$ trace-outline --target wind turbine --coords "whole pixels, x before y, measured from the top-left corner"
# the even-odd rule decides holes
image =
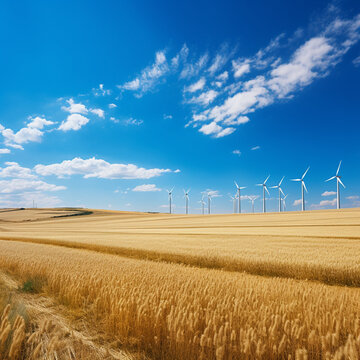
[[[234,197],[229,194],[230,197],[233,202],[233,213],[236,213],[237,211],[237,205],[236,203],[237,197],[236,193]]]
[[[186,205],[185,203],[186,207],[186,214],[188,214],[188,209],[189,195],[188,195],[190,191],[190,189],[186,190],[188,191],[183,190],[184,192],[185,201]]]
[[[339,182],[345,189],[345,186],[341,180],[341,176],[339,174],[338,176],[341,165],[342,161],[341,160],[337,168],[336,175],[326,180],[325,182],[332,180],[336,178],[337,186],[337,209],[340,209],[340,191]]]
[[[270,187],[273,188],[278,188],[279,192],[279,212],[281,212],[281,195],[282,193],[285,197],[285,195],[282,190],[281,188],[281,184],[284,178],[284,176],[283,176],[278,185]]]
[[[300,179],[292,179],[292,181],[294,181],[301,182],[302,196],[302,211],[305,211],[305,204],[304,189],[307,193],[308,192],[305,184],[304,179],[307,173],[310,168],[309,166],[306,171],[304,173]]]
[[[170,190],[171,191],[167,190],[169,198],[169,212],[171,215],[172,211],[172,193],[174,189],[174,187]]]
[[[212,213],[211,212],[211,196],[210,192],[207,193],[208,201],[208,214]]]
[[[257,196],[248,196],[248,199],[251,201],[252,205],[252,213],[254,213],[254,201],[259,197]]]
[[[283,211],[287,210],[286,209],[286,204],[285,200],[288,195],[285,195],[282,199]]]
[[[266,203],[265,196],[265,189],[266,191],[270,196],[270,194],[267,187],[266,183],[268,180],[270,176],[270,174],[262,184],[256,184],[256,186],[262,186],[263,188],[263,213],[267,212],[266,211],[266,205],[265,201]]]
[[[239,187],[237,183],[236,182],[235,180],[234,182],[238,192],[238,213],[241,213],[241,194],[240,194],[242,189],[244,189],[247,187]]]
[[[204,195],[202,195],[201,201],[198,202],[201,203],[202,207],[202,215],[204,215],[205,211],[204,212],[205,204],[206,204],[204,200]]]

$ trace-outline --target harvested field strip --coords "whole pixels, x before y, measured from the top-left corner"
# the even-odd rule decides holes
[[[6,241],[0,241],[0,267],[11,271],[23,279],[38,277],[45,280],[44,290],[72,309],[80,309],[95,321],[96,326],[112,337],[118,337],[124,345],[144,350],[155,359],[207,359],[211,360],[246,359],[287,359],[291,355],[292,359],[307,356],[312,359],[339,359],[343,357],[357,359],[353,355],[360,352],[360,289],[331,286],[289,279],[269,278],[205,269],[198,269],[172,264],[158,263],[54,246]]]
[[[91,243],[71,241],[62,241],[50,239],[26,238],[17,238],[0,236],[0,240],[26,242],[41,244],[54,245],[71,248],[82,249],[111,254],[132,258],[174,263],[194,266],[202,268],[217,269],[238,272],[244,272],[255,275],[271,277],[281,277],[305,280],[319,281],[330,285],[334,285],[360,287],[360,254],[354,254],[359,258],[359,262],[355,262],[353,266],[344,263],[342,258],[339,259],[339,265],[335,266],[331,261],[327,264],[317,262],[316,257],[312,263],[308,262],[300,262],[299,259],[288,259],[282,261],[277,257],[268,261],[263,258],[246,257],[242,258],[238,256],[234,258],[215,254],[209,252],[202,255],[192,255],[189,253],[182,253],[154,251],[147,249],[102,245],[98,243]],[[281,242],[281,246],[286,247],[286,243]]]

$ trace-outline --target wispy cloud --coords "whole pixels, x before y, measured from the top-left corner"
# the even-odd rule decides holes
[[[162,191],[162,189],[158,188],[157,188],[155,184],[142,184],[144,185],[139,185],[132,189],[133,192],[153,192]]]
[[[205,85],[206,81],[204,77],[202,77],[196,82],[186,87],[185,87],[184,91],[192,93],[203,89]]]
[[[250,149],[253,151],[261,149],[260,148],[260,146],[256,145],[258,146],[254,146]]]
[[[326,191],[321,194],[322,197],[323,195],[323,197],[336,195],[336,192],[332,191]]]
[[[235,150],[234,150],[231,152],[235,155],[240,156],[241,155],[241,151],[237,149]]]
[[[105,113],[104,110],[97,108],[93,109],[90,109],[90,112],[94,114],[95,114],[101,118],[104,118],[105,117]]]
[[[293,202],[293,206],[298,206],[302,204],[302,199],[298,199]]]
[[[150,169],[143,168],[133,164],[128,164],[110,163],[102,159],[97,159],[94,157],[88,159],[76,158],[69,160],[64,160],[63,162],[46,165],[39,164],[34,167],[35,173],[45,176],[53,175],[62,178],[74,175],[81,175],[85,178],[121,179],[148,179],[172,172],[170,169],[150,168]]]
[[[141,74],[134,79],[122,85],[117,86],[123,90],[134,91],[139,98],[146,92],[154,88],[157,84],[164,76],[165,74],[169,72],[169,66],[167,61],[166,56],[164,51],[158,51],[155,56],[155,62],[151,65],[142,70]]]

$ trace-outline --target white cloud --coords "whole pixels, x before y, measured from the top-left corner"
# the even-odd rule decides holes
[[[80,103],[75,103],[73,99],[71,98],[68,100],[66,100],[69,105],[68,107],[64,106],[62,106],[62,110],[68,112],[72,114],[76,113],[79,114],[87,114],[88,112],[88,110],[85,105],[84,105]]]
[[[360,56],[357,57],[352,61],[355,67],[356,67],[360,66]]]
[[[76,158],[69,160],[62,161],[64,162],[47,165],[36,165],[34,169],[39,174],[45,176],[55,175],[60,178],[73,175],[83,175],[84,178],[124,179],[148,179],[159,176],[163,174],[173,172],[169,169],[163,169],[155,168],[147,169],[131,164],[127,164],[109,163],[101,159],[97,159],[93,157],[88,159]]]
[[[346,197],[346,199],[351,200],[356,200],[360,199],[360,197],[356,195],[354,196],[350,196]]]
[[[235,77],[239,77],[249,72],[252,67],[261,71],[256,77],[244,82],[237,81],[223,88],[222,92],[209,101],[196,98],[191,98],[189,102],[206,107],[213,101],[214,105],[196,116],[202,115],[198,119],[194,119],[186,125],[193,124],[196,128],[199,121],[208,123],[201,126],[200,131],[209,135],[213,135],[215,131],[220,129],[214,125],[221,126],[230,125],[235,126],[244,122],[237,120],[240,116],[248,114],[282,99],[293,97],[295,92],[301,90],[312,83],[315,79],[327,76],[332,68],[340,61],[342,57],[360,38],[360,15],[356,15],[353,19],[345,20],[337,18],[333,21],[321,32],[306,41],[292,53],[288,61],[283,61],[281,57],[272,54],[282,47],[289,47],[294,45],[295,41],[299,41],[300,37],[284,40],[285,35],[281,34],[271,41],[267,47],[258,51],[254,57],[246,59],[234,60],[232,62]],[[215,81],[213,86],[218,86]]]
[[[0,206],[8,208],[25,207],[33,207],[33,199],[38,207],[53,207],[57,206],[63,202],[56,196],[50,195],[42,193],[38,191],[25,191],[27,192],[2,194],[0,198]]]
[[[170,114],[164,114],[163,117],[165,120],[170,119],[171,119],[174,117]]]
[[[248,61],[241,61],[233,60],[232,63],[232,65],[234,73],[234,77],[237,78],[238,78],[247,73],[250,72],[250,65]]]
[[[336,192],[332,191],[326,191],[321,194],[322,197],[323,195],[323,197],[336,195]]]
[[[99,84],[99,87],[94,89],[93,90],[94,95],[97,96],[104,96],[109,95],[111,94],[111,90],[107,89],[105,89],[103,84]]]
[[[227,71],[224,71],[224,72],[217,76],[216,78],[221,81],[225,81],[227,80],[229,76]]]
[[[216,138],[220,138],[229,135],[235,131],[237,129],[229,127],[224,129],[215,122],[211,122],[211,123],[204,125],[199,129],[199,131],[206,135],[211,135],[215,137]]]
[[[65,121],[64,120],[60,126],[59,126],[58,130],[66,131],[73,130],[77,131],[78,130],[89,122],[88,118],[82,115],[78,114],[70,114]]]
[[[234,150],[231,152],[235,155],[241,156],[239,155],[241,155],[241,151],[237,149],[235,150]]]
[[[95,109],[90,109],[90,112],[94,114],[95,114],[101,118],[102,118],[106,117],[104,115],[104,111],[101,109],[97,108]]]
[[[211,65],[208,69],[208,72],[212,75],[213,75],[218,71],[225,65],[228,60],[228,55],[225,55],[225,53],[221,53],[223,54],[218,54],[216,55],[214,60]]]
[[[184,89],[185,92],[189,92],[192,93],[203,89],[205,85],[206,81],[204,77],[202,77],[196,82],[190,85]]]
[[[188,102],[190,103],[194,103],[203,105],[207,105],[211,103],[218,95],[219,94],[217,91],[213,90],[210,90],[200,94],[198,97],[194,97],[189,100]]]
[[[260,146],[255,146],[250,149],[253,151],[261,149],[260,148]]]
[[[309,40],[295,52],[290,62],[286,64],[282,64],[275,68],[271,72],[271,78],[268,83],[269,87],[281,98],[296,90],[309,84],[317,77],[323,76],[325,71],[332,65],[334,52],[334,47],[330,44],[328,39],[324,37],[316,37]]]
[[[116,104],[112,103],[111,103],[107,106],[111,109],[115,108],[118,106]]]
[[[140,96],[144,93],[152,89],[159,81],[169,70],[169,68],[164,51],[158,51],[155,56],[155,63],[152,65],[147,67],[142,71],[140,75],[133,80],[119,86],[120,89],[132,91],[138,91],[138,96]]]
[[[250,119],[246,116],[240,116],[236,119],[227,119],[223,121],[224,126],[225,125],[229,125],[233,126],[247,123],[249,120]]]
[[[209,57],[207,53],[203,55],[196,61],[194,62],[186,62],[180,74],[180,78],[183,79],[188,79],[192,77],[197,76],[201,70],[205,67],[208,61]],[[187,51],[188,53],[188,49],[187,47]]]
[[[44,126],[52,125],[54,122],[44,119],[46,118],[36,117],[34,118],[30,118],[30,122],[25,127],[21,129],[17,132],[15,132],[11,129],[4,128],[1,124],[0,127],[0,131],[5,139],[5,145],[15,148],[20,149],[24,148],[19,144],[24,144],[30,142],[40,142],[44,133],[42,130]]]
[[[0,154],[9,154],[11,152],[10,149],[4,148],[0,148]]]
[[[137,192],[154,192],[161,191],[161,189],[156,187],[156,185],[154,184],[142,184],[144,185],[139,185],[132,189],[132,191]]]
[[[293,202],[293,206],[297,206],[302,204],[302,199],[298,199]]]
[[[0,180],[0,193],[11,193],[27,191],[31,190],[32,191],[54,191],[65,190],[67,187],[50,184],[40,180],[18,179],[12,179],[10,180]]]
[[[0,168],[0,178],[21,178],[26,179],[24,178],[30,179],[37,178],[35,177],[37,176],[32,174],[31,169],[22,167],[17,163],[15,162],[5,162],[6,167],[2,168]]]
[[[143,120],[139,119],[135,119],[130,117],[130,118],[127,119],[122,122],[126,125],[132,126],[130,125],[138,126],[142,124],[143,124]]]
[[[210,196],[214,198],[215,197],[221,197],[221,196],[218,190],[214,190],[208,189],[204,192],[205,195],[209,194]]]
[[[337,201],[337,199],[335,198],[332,200],[324,200],[320,201],[319,205],[322,206],[335,206]]]
[[[40,130],[44,128],[44,126],[48,126],[54,124],[54,122],[47,120],[38,116],[34,117],[36,118],[30,118],[31,121],[28,123],[27,127],[36,129],[40,129]]]

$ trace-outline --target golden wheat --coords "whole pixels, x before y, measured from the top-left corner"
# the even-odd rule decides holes
[[[360,209],[348,209],[339,211],[317,211],[301,213],[224,215],[194,216],[155,214],[134,214],[115,212],[94,211],[92,215],[38,221],[14,222],[5,222],[1,224],[3,230],[0,234],[0,238],[36,242],[82,248],[132,257],[180,263],[209,268],[219,268],[234,271],[244,271],[252,274],[316,280],[326,283],[354,286],[360,286]],[[29,217],[40,216],[41,210],[37,210],[35,215],[29,210]]]
[[[5,241],[0,241],[0,267],[11,271],[24,279],[39,277],[46,281],[44,291],[70,307],[84,310],[87,318],[95,321],[97,328],[106,331],[110,339],[118,339],[120,343],[131,348],[144,350],[152,357],[158,359],[208,359],[213,360],[248,359],[357,359],[360,353],[360,289],[332,286],[312,282],[278,278],[263,278],[258,276],[205,269],[196,269],[185,266],[122,258],[117,256],[45,245]]]

